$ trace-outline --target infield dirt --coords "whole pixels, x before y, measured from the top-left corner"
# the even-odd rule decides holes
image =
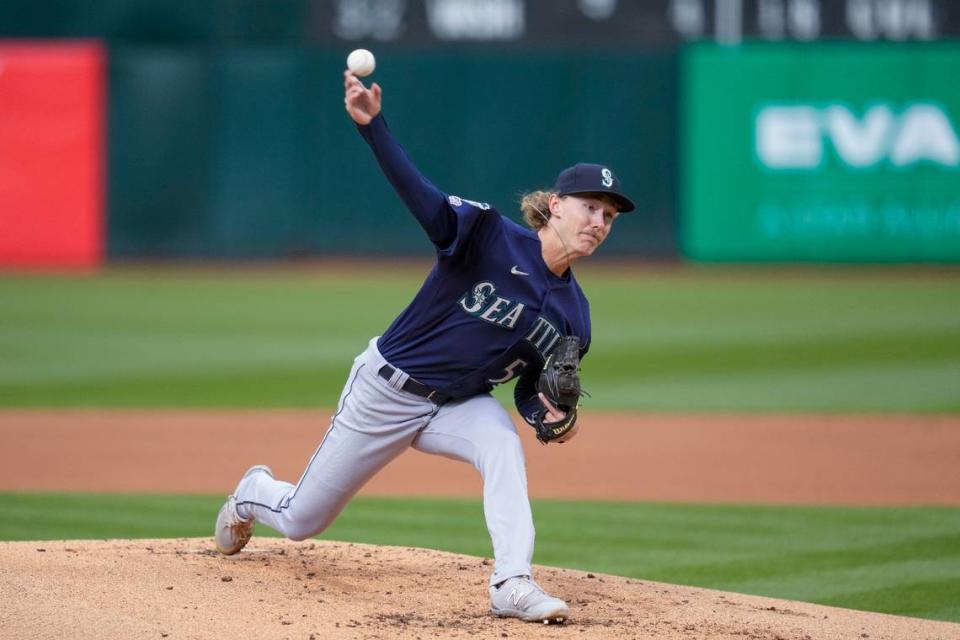
[[[578,437],[568,444],[540,446],[529,427],[517,420],[527,457],[530,495],[543,498],[802,504],[897,505],[960,505],[960,484],[956,480],[960,439],[960,416],[875,415],[649,415],[601,413],[585,417]],[[327,428],[331,411],[266,411],[0,410],[0,491],[62,491],[227,493],[250,465],[269,464],[279,478],[296,481]],[[415,495],[480,496],[479,474],[468,465],[410,450],[386,467],[361,492],[370,495]]]

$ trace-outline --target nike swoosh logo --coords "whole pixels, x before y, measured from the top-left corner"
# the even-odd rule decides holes
[[[525,276],[529,276],[530,274],[526,272],[521,271],[518,269],[518,265],[514,265],[511,269],[510,272],[511,274],[516,275]]]

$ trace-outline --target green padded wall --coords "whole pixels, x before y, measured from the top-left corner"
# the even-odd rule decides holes
[[[205,48],[121,46],[111,48],[110,139],[110,255],[117,258],[144,256],[199,257],[281,257],[366,253],[420,254],[431,251],[422,233],[398,201],[342,107],[343,52],[292,47]],[[676,129],[676,64],[672,53],[488,51],[419,51],[381,49],[375,79],[384,89],[384,112],[393,130],[421,170],[444,191],[490,202],[508,216],[516,212],[517,197],[523,190],[549,186],[559,170],[580,160],[612,165],[638,204],[639,213],[621,220],[602,252],[608,255],[670,255],[675,253]]]

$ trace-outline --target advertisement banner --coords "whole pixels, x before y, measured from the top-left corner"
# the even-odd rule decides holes
[[[955,82],[960,63],[960,44],[851,45],[837,43],[807,46],[754,44],[732,49],[699,44],[685,52],[685,117],[683,215],[683,250],[692,259],[731,261],[960,261],[960,83]]]
[[[103,185],[104,51],[97,43],[0,43],[0,231],[0,267],[93,267],[101,262],[104,242]]]

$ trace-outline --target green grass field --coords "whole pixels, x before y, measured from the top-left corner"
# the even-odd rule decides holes
[[[583,367],[589,409],[684,412],[852,412],[957,413],[960,403],[960,271],[887,268],[758,268],[622,270],[607,267],[579,272],[592,304],[595,343]],[[353,357],[409,301],[425,272],[400,266],[357,273],[260,269],[208,270],[121,269],[89,277],[11,276],[0,278],[0,407],[332,407]],[[535,503],[538,531],[537,563],[960,622],[960,508],[823,508],[544,502]],[[207,536],[221,497],[0,494],[0,539]],[[431,547],[479,555],[491,553],[478,501],[363,499],[352,504],[324,538]]]
[[[957,412],[960,402],[960,272],[927,276],[893,268],[795,271],[746,268],[735,270],[693,269],[652,271],[582,270],[580,279],[591,300],[595,343],[583,366],[584,384],[591,393],[587,408],[653,411]],[[382,272],[366,269],[351,277],[292,271],[205,271],[121,270],[94,277],[0,277],[0,406],[73,407],[305,407],[334,405],[353,356],[403,308],[422,280],[424,270],[400,268]]]

